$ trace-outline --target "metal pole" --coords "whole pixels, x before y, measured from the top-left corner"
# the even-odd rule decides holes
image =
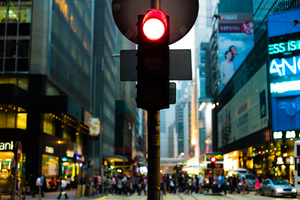
[[[93,138],[92,145],[92,163],[93,161],[92,170],[92,182],[91,186],[93,184],[94,189],[95,191],[94,178],[94,167],[95,163],[94,162],[94,157],[95,145],[95,141]]]
[[[102,190],[101,192],[103,195],[104,191],[104,174],[102,164],[103,166],[103,131],[100,131],[100,153],[99,157],[100,161],[100,165],[101,181],[101,186]],[[102,103],[100,105],[100,124],[102,128],[103,117],[101,116],[103,115],[102,112],[103,112]]]
[[[16,152],[15,154],[14,161],[14,183],[12,193],[13,200],[15,200],[16,185],[17,183],[17,167],[18,161],[16,156]]]
[[[123,131],[123,169],[122,167],[123,171],[122,169],[123,175],[124,178],[125,174],[125,131]]]
[[[148,199],[151,200],[160,200],[160,111],[148,111],[148,136],[149,134],[148,143]]]

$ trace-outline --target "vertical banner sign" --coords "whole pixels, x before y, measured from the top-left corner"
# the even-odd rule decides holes
[[[247,56],[254,46],[253,21],[253,15],[249,13],[225,13],[220,14],[221,20],[219,20],[218,38],[219,62],[219,92],[221,92],[231,78],[239,68]]]
[[[270,67],[269,65],[270,85],[272,116],[272,127],[273,131],[272,135],[274,139],[282,139],[299,138],[300,128],[300,25],[295,22],[296,19],[300,20],[300,9],[294,9],[294,10],[268,15],[268,27],[269,47]]]
[[[97,138],[100,133],[100,123],[99,118],[91,118],[90,121],[89,134],[91,139],[97,139]]]

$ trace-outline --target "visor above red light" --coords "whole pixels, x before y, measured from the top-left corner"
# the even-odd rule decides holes
[[[164,12],[160,10],[156,9],[154,9],[147,12],[143,19],[142,27],[144,35],[150,40],[155,41],[156,41],[163,37],[163,36],[166,32],[167,26],[167,18]]]

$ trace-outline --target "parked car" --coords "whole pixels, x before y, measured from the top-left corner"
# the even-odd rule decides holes
[[[260,191],[260,195],[269,195],[274,197],[275,196],[292,196],[290,197],[295,198],[297,197],[297,193],[296,189],[285,181],[283,180],[276,180],[266,179],[260,186],[259,193]]]

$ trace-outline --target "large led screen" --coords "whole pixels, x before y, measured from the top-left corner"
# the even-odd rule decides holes
[[[300,24],[291,23],[296,19],[300,19],[300,9],[295,9],[295,10],[273,14],[268,16],[269,53],[270,59],[269,74],[270,72],[270,90],[271,96],[272,118],[272,127],[274,132],[289,131],[295,131],[300,130]]]
[[[218,46],[219,54],[218,52],[219,60],[219,91],[220,93],[234,74],[239,68],[247,56],[254,46],[253,22],[252,21],[253,15],[244,13],[228,13],[224,14],[220,14],[221,20],[219,21],[218,38]]]

